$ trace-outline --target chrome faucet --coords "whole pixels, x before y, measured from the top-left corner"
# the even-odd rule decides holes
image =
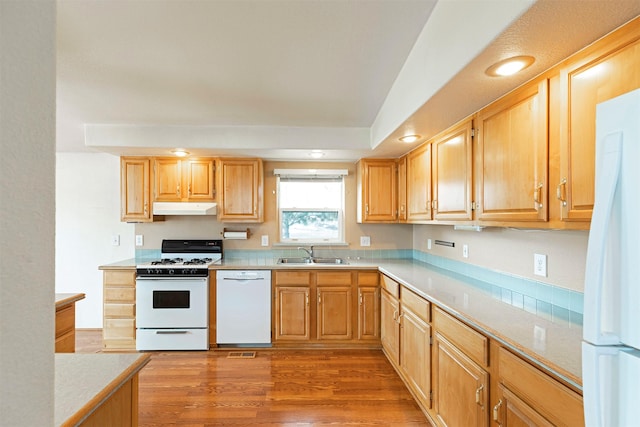
[[[314,252],[313,246],[310,246],[310,249],[307,249],[303,247],[299,247],[296,249],[304,251],[308,254],[310,258],[314,258]]]

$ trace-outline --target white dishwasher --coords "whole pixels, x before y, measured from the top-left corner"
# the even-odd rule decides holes
[[[216,344],[262,345],[271,343],[271,272],[267,270],[218,270],[216,274]]]

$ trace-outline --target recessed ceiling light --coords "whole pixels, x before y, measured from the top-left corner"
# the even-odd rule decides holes
[[[498,62],[494,64],[485,71],[486,74],[493,77],[508,76],[515,74],[523,70],[535,62],[535,58],[528,56],[516,56]]]
[[[412,135],[406,135],[400,138],[399,137],[399,141],[406,143],[412,143],[418,141],[421,137],[421,135],[414,134]]]
[[[325,154],[323,151],[319,150],[312,150],[310,154],[311,157],[314,158],[319,159],[317,158],[322,158]]]
[[[172,153],[176,156],[180,157],[184,157],[188,155],[190,153],[188,152],[180,149],[177,149],[172,151]]]

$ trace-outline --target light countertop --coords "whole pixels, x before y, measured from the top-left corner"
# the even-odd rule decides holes
[[[453,315],[479,329],[492,338],[504,344],[542,368],[563,379],[581,390],[581,351],[582,325],[560,320],[553,321],[503,302],[474,284],[473,280],[462,275],[435,267],[417,260],[369,259],[356,260],[348,259],[349,264],[343,265],[295,265],[277,264],[276,259],[266,257],[246,260],[238,259],[223,260],[222,264],[210,266],[210,270],[229,269],[377,269]],[[104,270],[109,269],[136,268],[135,258],[99,267]]]
[[[125,354],[112,354],[98,353],[88,354],[66,353],[56,353],[55,358],[55,426],[74,426],[87,417],[136,373],[147,364],[150,359],[150,354],[129,353]]]
[[[56,310],[70,304],[74,303],[85,298],[86,295],[83,293],[55,293],[55,304]]]

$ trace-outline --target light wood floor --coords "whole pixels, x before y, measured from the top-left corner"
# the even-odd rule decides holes
[[[202,427],[211,426],[424,426],[430,425],[398,376],[381,351],[377,350],[283,350],[265,349],[256,351],[256,357],[248,359],[228,358],[230,350],[182,352],[154,352],[148,365],[139,374],[139,423],[141,427],[164,426]],[[95,331],[77,331],[76,347],[78,352],[99,352],[100,341]]]

